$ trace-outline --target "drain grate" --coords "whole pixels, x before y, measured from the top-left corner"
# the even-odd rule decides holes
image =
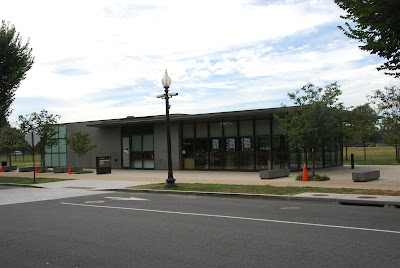
[[[327,194],[312,194],[312,196],[330,196]]]
[[[360,196],[356,198],[365,199],[374,199],[378,197],[372,196]]]

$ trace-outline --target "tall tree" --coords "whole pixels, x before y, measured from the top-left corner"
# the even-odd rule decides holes
[[[400,0],[335,0],[335,3],[341,8],[347,12],[347,15],[340,17],[351,22],[346,22],[345,27],[337,26],[344,31],[346,36],[360,41],[364,45],[358,46],[363,50],[370,52],[372,54],[376,54],[386,59],[386,62],[377,69],[384,70],[386,74],[400,78]]]
[[[366,104],[357,106],[353,108],[349,114],[350,124],[350,131],[353,132],[355,138],[358,138],[362,140],[364,149],[364,160],[366,160],[366,143],[378,130],[377,126],[378,120],[378,116],[376,111],[367,103]]]
[[[35,58],[31,55],[32,49],[28,48],[29,40],[24,44],[18,32],[17,33],[14,26],[2,20],[0,31],[0,127],[5,125],[7,121],[7,117],[11,114],[12,111],[10,107],[14,100],[15,92],[20,85],[21,81],[26,78],[26,73],[32,66]]]
[[[370,101],[377,106],[379,113],[382,117],[381,124],[381,129],[383,137],[385,142],[395,147],[396,151],[396,161],[400,163],[400,149],[399,151],[400,143],[400,87],[396,86],[389,86],[382,90],[375,90],[372,96],[369,96]]]
[[[288,94],[289,98],[293,101],[295,105],[299,105],[299,111],[289,111],[285,117],[281,118],[277,118],[282,126],[287,132],[289,146],[294,149],[312,149],[312,174],[314,175],[316,160],[315,152],[322,151],[327,146],[337,146],[342,141],[343,135],[342,127],[343,115],[343,104],[337,101],[341,93],[340,86],[336,83],[329,84],[323,88],[314,86],[310,83],[295,92]]]
[[[57,136],[59,130],[55,126],[60,118],[60,116],[58,115],[49,114],[47,110],[41,110],[39,114],[35,112],[25,116],[19,115],[18,119],[20,128],[24,134],[33,131],[37,133],[40,138],[40,141],[37,145],[39,149],[41,157],[41,162],[42,166],[45,166],[45,152],[46,148],[50,148],[57,145],[58,141]]]
[[[82,163],[81,162],[82,158],[86,153],[95,148],[96,148],[96,145],[92,145],[91,143],[90,134],[81,132],[78,131],[71,134],[71,135],[66,141],[67,145],[69,145],[71,149],[75,152],[78,157],[78,160],[81,167],[82,167]]]
[[[5,152],[6,153],[8,157],[8,161],[10,166],[12,165],[12,153],[20,147],[22,142],[24,142],[23,138],[24,138],[22,132],[18,129],[12,127],[7,124],[0,128],[0,150]]]

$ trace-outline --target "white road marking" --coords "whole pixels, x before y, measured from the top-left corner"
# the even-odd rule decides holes
[[[128,197],[130,198],[122,197],[103,197],[105,198],[114,200],[129,201],[151,201],[147,199],[145,199],[134,197]]]
[[[288,224],[301,225],[321,227],[332,228],[345,229],[366,231],[379,232],[400,234],[400,231],[366,228],[346,226],[334,225],[319,224],[311,223],[299,222],[276,220],[264,219],[243,217],[235,216],[217,215],[209,214],[193,213],[172,211],[167,211],[147,209],[121,207],[105,206],[84,204],[80,204],[64,202],[61,202],[61,204],[67,205],[89,207],[103,208],[114,209],[126,210],[139,211],[150,212],[172,214],[183,215],[198,216],[219,218],[223,218],[244,220],[265,222],[282,223]]]

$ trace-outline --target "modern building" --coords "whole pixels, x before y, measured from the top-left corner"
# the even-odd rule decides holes
[[[288,148],[286,133],[280,128],[275,116],[284,114],[298,107],[282,107],[277,108],[202,114],[170,114],[172,154],[172,165],[174,170],[235,170],[248,171],[267,170],[287,168],[294,170],[300,169],[304,163],[310,159],[308,152]],[[139,117],[129,116],[127,118],[70,123],[59,125],[59,144],[48,150],[46,154],[46,166],[79,166],[87,168],[96,168],[96,156],[111,156],[113,168],[140,169],[167,169],[166,119],[164,115]],[[98,146],[87,153],[79,163],[74,153],[66,144],[66,137],[77,131],[89,133],[93,144]],[[326,148],[321,152],[317,152],[317,166],[321,167],[343,165],[343,152],[342,145],[339,141],[335,148]]]

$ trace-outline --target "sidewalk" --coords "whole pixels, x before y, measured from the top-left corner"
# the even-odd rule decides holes
[[[317,174],[330,176],[330,181],[307,182],[297,181],[294,178],[302,172],[292,172],[289,177],[266,180],[260,180],[258,172],[216,171],[196,171],[180,170],[174,171],[174,177],[177,183],[207,183],[230,184],[255,185],[287,186],[306,187],[339,188],[376,189],[400,191],[400,166],[357,166],[352,170],[350,166],[336,167],[315,170]],[[54,173],[40,173],[36,174],[36,178],[45,177],[49,177],[63,179],[75,179],[71,181],[57,183],[41,184],[40,187],[51,188],[53,187],[90,189],[94,190],[115,189],[122,189],[130,186],[153,183],[164,183],[167,176],[167,170],[137,170],[113,169],[111,174],[103,174],[97,175],[93,169],[94,173],[80,174]],[[326,201],[348,199],[357,201],[364,200],[370,202],[383,200],[397,202],[400,206],[400,197],[380,197],[378,196],[365,198],[355,195],[336,195],[332,194],[324,195],[313,193],[304,193],[304,194],[292,196],[298,198]],[[380,179],[367,182],[352,182],[352,171],[376,170],[380,170],[381,175]],[[15,171],[0,173],[0,176],[9,176],[28,177],[33,178],[33,172],[28,173]]]

